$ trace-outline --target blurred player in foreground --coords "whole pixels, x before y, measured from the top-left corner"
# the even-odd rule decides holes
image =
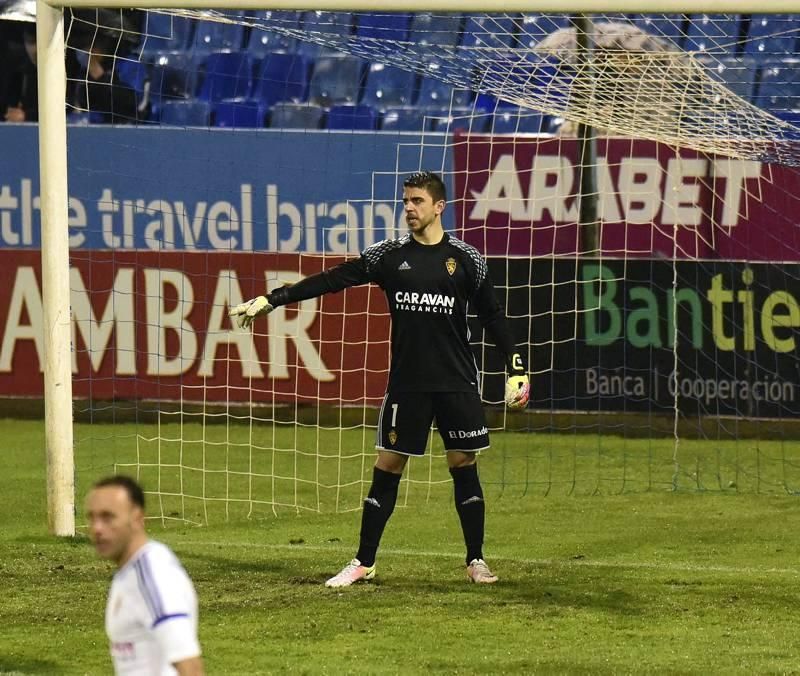
[[[192,582],[173,552],[166,545],[148,539],[145,528],[145,499],[143,489],[132,479],[125,476],[112,476],[96,483],[87,498],[86,504],[90,538],[99,556],[113,562],[118,568],[112,582],[106,606],[105,624],[115,671],[119,675],[164,675],[197,676],[205,673],[198,638],[198,601]]]

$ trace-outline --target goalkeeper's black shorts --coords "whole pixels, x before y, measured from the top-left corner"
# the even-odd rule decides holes
[[[480,396],[477,392],[390,392],[385,395],[379,417],[376,444],[378,450],[388,450],[407,455],[423,456],[427,445],[429,432],[434,419],[446,451],[477,451],[489,448],[489,439],[484,411]]]

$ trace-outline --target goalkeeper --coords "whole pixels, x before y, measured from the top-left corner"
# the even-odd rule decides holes
[[[277,307],[355,286],[374,282],[386,292],[392,320],[391,337],[392,356],[387,390],[379,415],[376,444],[378,454],[371,487],[363,505],[359,548],[355,558],[325,584],[329,587],[342,587],[375,577],[375,558],[382,534],[395,506],[399,483],[409,456],[423,456],[433,419],[443,440],[454,488],[455,504],[466,543],[466,571],[469,579],[480,584],[498,581],[483,559],[485,504],[477,467],[477,452],[489,448],[489,438],[479,390],[479,374],[469,342],[467,315],[473,308],[491,339],[505,356],[509,375],[505,399],[510,408],[525,408],[529,398],[529,381],[524,360],[516,348],[503,311],[496,298],[485,260],[476,249],[445,232],[440,218],[446,203],[446,189],[439,175],[426,171],[409,175],[404,182],[403,203],[409,232],[396,240],[385,240],[367,248],[361,256],[232,308],[230,314],[245,329],[258,317]]]

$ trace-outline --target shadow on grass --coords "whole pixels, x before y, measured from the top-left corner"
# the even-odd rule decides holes
[[[460,566],[447,566],[433,570],[421,567],[403,568],[395,562],[379,570],[379,577],[367,584],[359,583],[358,589],[336,591],[345,594],[352,593],[356,599],[368,588],[380,592],[381,599],[373,599],[376,604],[392,606],[404,600],[416,603],[422,598],[430,602],[440,599],[469,606],[476,604],[497,609],[526,606],[542,611],[587,608],[629,617],[645,614],[648,601],[624,589],[620,581],[609,574],[608,579],[596,578],[590,583],[564,579],[563,571],[540,569],[504,576],[497,585],[476,585],[468,582]],[[292,556],[240,559],[218,554],[187,553],[181,556],[197,581],[227,579],[244,588],[265,585],[280,594],[294,588],[318,589],[321,594],[333,592],[324,588],[324,581],[339,571],[327,565],[341,563],[338,559],[325,560],[325,569],[305,556],[318,558],[320,552],[304,552],[299,548]]]
[[[63,667],[55,662],[38,658],[25,656],[8,656],[0,654],[0,674],[60,674],[64,673]]]

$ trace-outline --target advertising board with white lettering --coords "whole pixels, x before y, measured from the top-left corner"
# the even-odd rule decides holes
[[[424,144],[416,134],[354,134],[349,132],[252,130],[134,128],[70,127],[69,132],[69,244],[72,249],[205,250],[358,254],[364,247],[405,230],[400,200],[402,177],[424,166],[438,168],[450,166],[449,145],[429,140]],[[41,246],[37,130],[35,125],[0,125],[0,248],[36,248]],[[446,227],[452,228],[453,211],[446,213]]]
[[[597,217],[601,224],[599,249],[614,256],[790,261],[800,260],[800,249],[797,245],[800,222],[800,169],[709,155],[692,150],[672,148],[654,141],[626,138],[599,138],[597,142]],[[454,145],[454,175],[458,230],[463,239],[490,255],[575,255],[580,253],[578,223],[579,162],[576,138],[499,137],[464,134]]]
[[[225,402],[267,405],[290,402],[380,405],[388,375],[389,325],[385,299],[377,288],[363,287],[278,309],[256,323],[253,332],[236,329],[228,316],[228,308],[272,288],[322,270],[324,258],[291,254],[259,254],[187,252],[116,252],[88,251],[74,253],[70,273],[73,336],[72,347],[73,390],[76,398]],[[36,397],[42,396],[43,337],[40,252],[0,250],[0,394]],[[325,257],[325,266],[340,262],[342,258]]]
[[[348,255],[405,230],[399,197],[401,177],[422,167],[444,172],[451,189],[444,224],[487,255],[575,255],[578,247],[577,210],[578,172],[576,139],[526,136],[436,135],[259,130],[128,128],[94,127],[69,128],[69,242],[72,249],[266,251]],[[799,224],[800,171],[795,168],[700,154],[641,139],[598,139],[597,173],[602,253],[616,256],[800,261]],[[0,124],[0,248],[37,248],[41,245],[39,203],[37,126]]]
[[[780,418],[800,415],[800,376],[796,356],[800,316],[800,267],[757,264],[555,259],[492,259],[488,263],[519,345],[526,345],[533,374],[532,407],[545,410],[672,412],[676,404],[682,412]],[[75,252],[70,276],[73,323],[73,385],[76,398],[224,402],[266,405],[286,403],[379,406],[385,388],[389,361],[389,320],[384,292],[374,286],[358,287],[276,310],[258,321],[253,332],[234,329],[227,315],[228,307],[282,283],[295,281],[343,259],[334,257],[210,252],[86,252]],[[0,393],[6,396],[42,396],[42,340],[41,266],[38,251],[0,251]],[[505,378],[503,360],[475,324],[471,327],[485,401],[500,402]]]

